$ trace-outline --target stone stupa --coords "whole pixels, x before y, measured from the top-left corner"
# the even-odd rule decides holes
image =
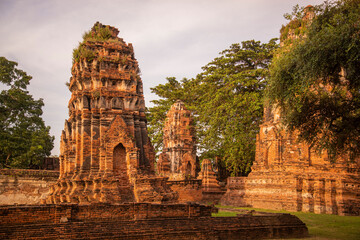
[[[90,31],[84,34],[83,41],[73,53],[72,77],[68,86],[72,94],[68,105],[69,109],[69,119],[65,121],[65,126],[61,136],[60,155],[60,178],[52,188],[47,203],[95,203],[99,202],[112,203],[139,202],[160,202],[177,199],[175,195],[166,186],[166,178],[155,177],[154,172],[155,153],[148,136],[142,83],[138,63],[134,56],[132,44],[126,44],[118,35],[118,29],[97,22]]]

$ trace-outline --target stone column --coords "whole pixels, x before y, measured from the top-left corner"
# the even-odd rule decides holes
[[[344,210],[344,206],[343,191],[345,187],[345,182],[344,184],[343,179],[339,179],[336,181],[336,185],[335,190],[336,191],[334,195],[335,195],[336,203],[338,207],[337,208],[338,214],[343,216],[344,214],[345,216]]]
[[[98,113],[94,113],[92,114],[91,123],[91,175],[95,175],[98,173],[100,164],[99,162],[100,142],[100,124],[99,115]]]
[[[69,140],[69,145],[67,150],[68,154],[68,159],[69,163],[67,171],[69,172],[67,173],[72,173],[75,171],[76,165],[76,157],[75,153],[77,145],[76,147],[77,130],[76,127],[77,127],[76,122],[76,118],[73,118],[71,121],[71,136]]]
[[[314,184],[314,212],[319,214],[324,213],[325,213],[325,199],[324,201],[325,195],[325,180],[321,178],[322,179],[315,179]]]
[[[81,149],[81,157],[80,155],[81,163],[81,171],[82,173],[90,171],[91,159],[91,113],[87,110],[83,110],[82,118],[82,122]]]
[[[325,213],[327,214],[331,214],[333,213],[331,195],[332,190],[331,188],[331,184],[332,180],[330,179],[326,179],[325,182],[325,186],[324,191],[325,189],[324,197]]]
[[[303,195],[302,197],[303,189],[303,179],[301,177],[297,177],[296,180],[296,187],[297,199],[296,198],[297,205],[297,209],[295,210],[299,211],[303,211]]]
[[[107,121],[105,117],[105,112],[104,114],[102,110],[100,113],[100,118],[99,122],[100,126],[99,133],[100,134],[99,138],[100,142],[99,157],[99,175],[102,175],[105,171],[105,167],[106,151],[103,138],[106,132],[107,128]]]
[[[314,205],[313,192],[314,184],[313,182],[314,180],[310,178],[306,178],[303,182],[304,186],[303,189],[303,211],[306,212],[314,212]]]
[[[337,181],[335,180],[331,180],[331,198],[332,214],[338,214],[339,212],[338,204],[337,199]]]
[[[82,128],[81,115],[77,115],[79,116],[76,116],[76,136],[75,140],[76,144],[76,151],[75,149],[76,154],[75,159],[76,159],[75,168],[75,174],[80,170],[81,162],[81,150],[82,146],[81,143],[81,139],[82,131],[81,133]]]

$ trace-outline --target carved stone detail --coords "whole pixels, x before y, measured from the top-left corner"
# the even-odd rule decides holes
[[[77,203],[95,203],[99,202],[112,203],[119,203],[139,201],[174,201],[176,197],[163,182],[167,179],[155,177],[154,172],[155,153],[148,136],[146,122],[144,100],[142,89],[142,82],[139,73],[138,63],[134,57],[133,47],[116,36],[119,32],[116,28],[96,23],[90,34],[97,35],[97,29],[108,28],[111,32],[112,37],[108,40],[102,41],[85,40],[82,46],[92,53],[93,58],[80,57],[73,65],[69,88],[72,94],[69,104],[69,119],[65,121],[65,126],[62,132],[60,147],[60,173],[59,180],[51,189],[51,193],[47,199],[47,203],[60,203],[64,202]]]

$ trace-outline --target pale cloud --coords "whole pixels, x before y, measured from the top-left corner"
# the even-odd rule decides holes
[[[217,56],[219,52],[227,48],[232,44],[251,39],[267,41],[274,37],[278,37],[281,24],[286,23],[282,16],[285,12],[291,12],[293,6],[298,3],[304,6],[311,4],[315,5],[323,2],[318,0],[311,1],[307,0],[300,1],[292,0],[254,0],[250,1],[232,0],[127,0],[54,0],[50,1],[42,0],[0,0],[0,36],[0,56],[4,56],[11,60],[19,62],[19,67],[34,77],[28,90],[37,98],[43,98],[45,103],[44,112],[44,117],[46,124],[51,126],[51,133],[56,136],[54,154],[59,154],[59,137],[65,121],[68,116],[67,104],[70,97],[70,93],[65,85],[70,76],[72,49],[76,47],[83,33],[91,28],[93,24],[97,21],[117,27],[120,31],[119,37],[134,45],[135,55],[138,60],[142,73],[145,97],[147,104],[157,96],[150,93],[150,88],[165,82],[165,77],[174,76],[181,80],[184,76],[190,78],[201,72],[201,68]]]

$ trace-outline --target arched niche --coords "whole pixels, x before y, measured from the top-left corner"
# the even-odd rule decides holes
[[[185,175],[187,176],[191,176],[192,170],[192,166],[190,162],[187,162],[185,171]]]
[[[196,177],[196,160],[189,151],[182,156],[182,163],[181,170],[182,174],[183,174],[187,177]]]
[[[120,98],[116,98],[116,97],[111,100],[112,109],[123,109],[123,103],[121,99]]]
[[[113,153],[113,171],[115,176],[117,176],[121,175],[125,173],[125,174],[127,173],[126,158],[126,149],[123,145],[123,144],[120,143],[114,148]]]

